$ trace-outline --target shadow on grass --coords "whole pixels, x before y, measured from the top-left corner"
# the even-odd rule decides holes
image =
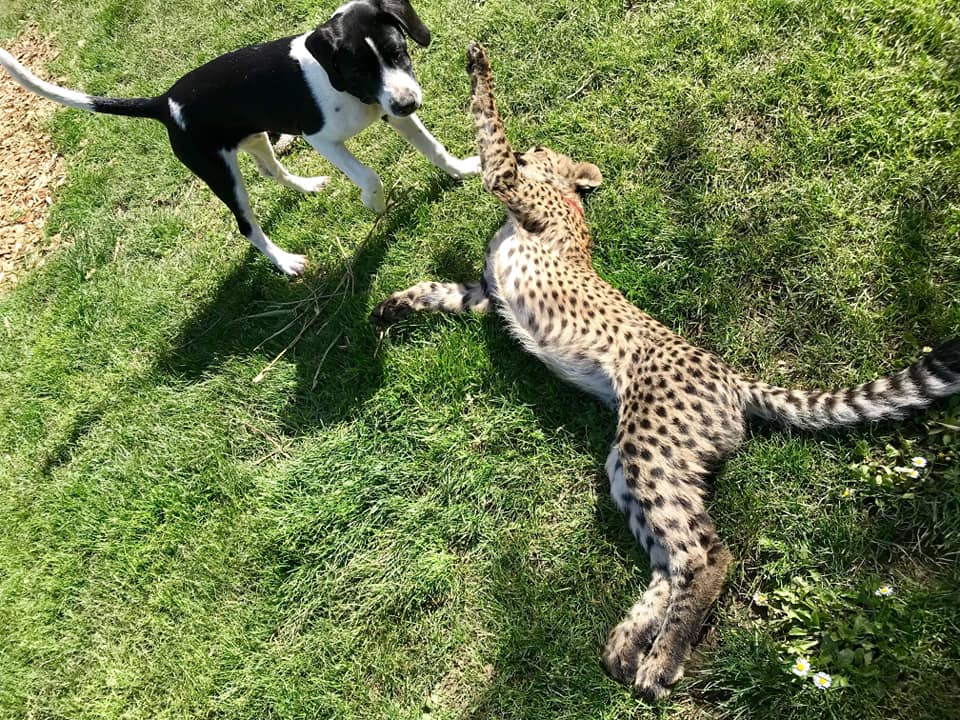
[[[225,278],[215,298],[184,327],[169,349],[154,366],[159,377],[194,383],[212,376],[234,358],[265,357],[262,374],[249,381],[261,381],[277,359],[296,364],[296,387],[281,420],[289,433],[300,434],[326,423],[341,420],[379,388],[382,373],[377,334],[368,321],[369,295],[373,279],[397,230],[410,226],[420,205],[437,201],[453,182],[437,175],[423,195],[402,195],[374,227],[353,254],[323,268],[317,276],[309,272],[304,282],[288,283],[265,263],[255,261],[260,254],[250,247],[246,261]],[[301,199],[286,195],[263,224],[269,230],[275,218],[296,206]]]
[[[890,277],[899,278],[893,289],[890,305],[896,316],[907,319],[919,344],[936,345],[957,335],[958,331],[953,325],[956,307],[955,290],[960,280],[960,265],[955,255],[950,264],[939,253],[948,248],[945,243],[938,247],[935,241],[936,237],[950,237],[950,230],[943,209],[949,205],[949,197],[957,198],[957,191],[950,177],[938,179],[936,186],[908,189],[897,203],[894,229],[887,241],[889,247],[885,259]],[[931,274],[938,282],[931,282]]]
[[[494,654],[488,660],[497,671],[467,718],[508,717],[529,718],[554,717],[572,710],[564,706],[563,697],[576,698],[571,701],[585,717],[599,716],[623,690],[604,674],[601,655],[606,633],[636,599],[636,583],[624,584],[586,572],[576,563],[549,564],[548,572],[536,548],[529,548],[522,545],[505,548],[491,559],[484,593],[498,606],[498,616],[504,618]],[[597,541],[610,548],[646,582],[648,578],[647,560],[609,496],[608,482],[603,465],[615,432],[616,416],[607,408],[550,373],[539,361],[521,349],[495,314],[483,317],[462,316],[462,323],[481,323],[483,338],[495,368],[483,384],[491,396],[507,397],[533,409],[537,425],[546,437],[570,435],[596,460],[593,478],[597,499],[594,516],[602,538]],[[392,343],[403,343],[412,324],[432,323],[430,316],[421,316],[398,326],[391,334]],[[441,280],[470,280],[469,271],[456,259],[450,264],[451,275],[441,274]]]
[[[95,407],[84,409],[76,414],[65,437],[52,448],[40,454],[39,459],[39,469],[42,475],[49,478],[56,469],[69,463],[83,439],[93,431],[103,416],[104,407],[101,403]]]

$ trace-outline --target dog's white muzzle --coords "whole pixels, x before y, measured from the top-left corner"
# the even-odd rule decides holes
[[[395,117],[406,117],[414,113],[422,104],[423,95],[421,86],[411,74],[402,70],[387,66],[372,39],[368,37],[365,41],[375,54],[380,64],[382,86],[378,100],[386,112]]]

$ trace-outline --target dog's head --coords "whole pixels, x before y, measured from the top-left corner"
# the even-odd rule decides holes
[[[352,0],[336,10],[330,20],[318,27],[318,41],[307,46],[326,71],[334,88],[352,95],[368,104],[380,104],[388,114],[397,117],[405,117],[415,112],[422,104],[422,90],[415,76],[407,48],[406,34],[424,48],[431,42],[431,34],[416,13],[408,0]]]
[[[567,156],[541,146],[536,146],[525,152],[515,154],[520,174],[526,179],[555,186],[567,194],[583,194],[600,186],[602,182],[602,173],[596,165],[586,162],[576,162]]]

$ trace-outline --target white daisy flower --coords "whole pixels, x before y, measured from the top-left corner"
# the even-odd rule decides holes
[[[915,468],[926,468],[928,464],[927,459],[921,456],[917,456],[912,458],[911,463]]]
[[[798,657],[793,664],[791,668],[791,672],[799,677],[803,677],[807,676],[811,668],[809,661],[805,658],[800,658]]]
[[[919,472],[915,468],[907,467],[896,467],[895,472],[899,474],[910,478],[915,479],[919,478]]]
[[[813,676],[812,680],[815,686],[821,690],[825,690],[831,687],[832,683],[832,677],[828,674],[824,672],[818,672]]]
[[[922,353],[927,354],[931,353],[934,349],[930,346],[924,346],[922,349]]]
[[[853,496],[853,491],[852,489],[848,487],[843,491],[842,496],[844,498],[849,498]]]
[[[752,600],[753,604],[759,607],[764,607],[768,604],[768,599],[766,595],[760,591],[756,591],[752,596]]]
[[[879,597],[889,597],[894,594],[894,590],[892,586],[886,585],[882,585],[875,591],[875,595]]]

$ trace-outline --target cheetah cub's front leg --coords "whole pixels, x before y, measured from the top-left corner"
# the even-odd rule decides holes
[[[468,311],[483,313],[489,311],[490,303],[481,283],[452,283],[422,282],[406,290],[395,293],[386,300],[377,305],[371,315],[371,321],[381,327],[395,323],[416,312],[432,311],[451,313],[460,313]]]
[[[524,221],[528,215],[537,213],[541,210],[531,205],[522,189],[518,163],[511,149],[493,99],[493,83],[490,65],[485,52],[481,46],[474,44],[468,49],[468,69],[472,83],[471,111],[474,115],[477,132],[477,141],[485,188],[505,203]],[[486,282],[466,284],[423,282],[408,289],[394,294],[375,308],[370,319],[381,327],[394,323],[416,312],[431,311],[458,313],[469,311],[484,313],[490,310],[489,288]]]

